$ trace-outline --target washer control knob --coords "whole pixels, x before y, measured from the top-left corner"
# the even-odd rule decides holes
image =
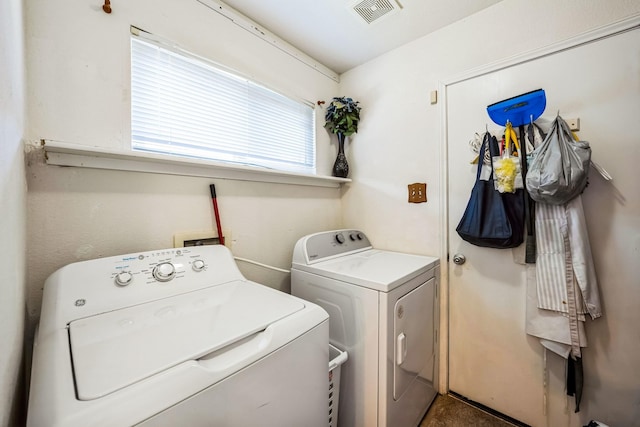
[[[356,233],[350,233],[350,237],[349,235],[351,241],[356,241],[358,236],[357,235]]]
[[[339,233],[335,235],[335,240],[338,242],[336,243],[343,244],[345,242],[345,238],[343,234],[341,233]]]
[[[364,237],[363,233],[359,232],[357,234],[357,238],[358,240],[362,240]]]
[[[133,276],[130,272],[122,271],[115,276],[115,284],[123,287],[129,285],[133,280]]]
[[[196,259],[198,260],[193,261],[192,265],[192,269],[197,272],[203,271],[205,269],[206,265],[204,261],[200,259]]]
[[[176,273],[174,265],[170,262],[162,262],[155,266],[152,273],[154,278],[160,282],[167,282],[173,279]]]

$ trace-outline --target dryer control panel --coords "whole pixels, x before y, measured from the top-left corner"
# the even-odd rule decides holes
[[[318,233],[307,236],[299,241],[294,249],[294,262],[305,264],[311,264],[316,262],[351,253],[367,250],[372,248],[370,241],[362,231],[353,229],[344,229]]]

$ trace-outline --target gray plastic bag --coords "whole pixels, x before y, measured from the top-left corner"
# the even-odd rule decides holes
[[[564,204],[581,194],[587,184],[588,172],[591,155],[591,151],[588,141],[575,141],[567,123],[558,115],[544,141],[532,152],[532,160],[526,176],[526,187],[532,199],[537,202],[557,205]]]

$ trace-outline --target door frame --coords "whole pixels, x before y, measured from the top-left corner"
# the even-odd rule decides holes
[[[508,68],[539,59],[567,50],[575,48],[629,31],[640,28],[640,14],[635,14],[624,19],[580,34],[559,42],[469,70],[462,73],[440,81],[438,87],[441,101],[439,110],[440,118],[440,138],[439,155],[442,166],[440,181],[440,192],[442,196],[439,215],[441,227],[440,232],[441,273],[440,279],[439,360],[439,376],[438,393],[443,394],[449,393],[449,196],[448,119],[447,115],[448,105],[448,88],[456,84]]]

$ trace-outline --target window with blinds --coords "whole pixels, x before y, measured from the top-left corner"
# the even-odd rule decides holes
[[[286,171],[315,174],[315,121],[313,104],[294,100],[195,56],[134,36],[131,40],[131,115],[132,149],[142,151],[191,157],[249,166],[255,166]]]

